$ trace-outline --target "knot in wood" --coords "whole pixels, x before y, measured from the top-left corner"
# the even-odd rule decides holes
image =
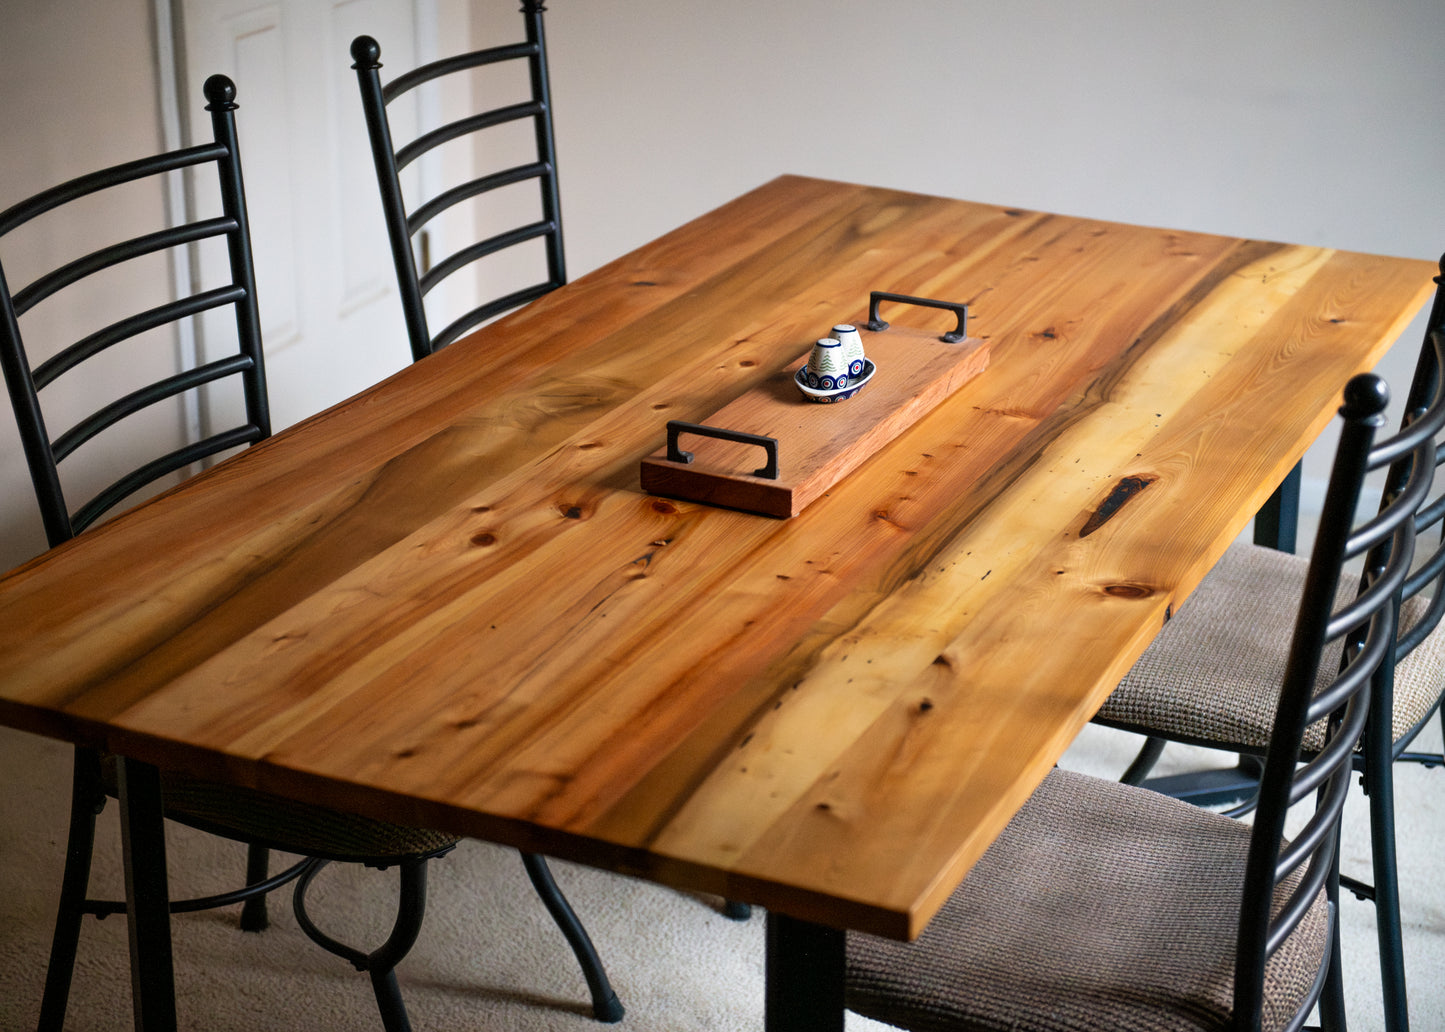
[[[1129,502],[1140,494],[1147,487],[1159,479],[1157,474],[1137,474],[1123,477],[1116,483],[1107,496],[1089,517],[1079,532],[1079,538],[1086,537],[1101,528]]]

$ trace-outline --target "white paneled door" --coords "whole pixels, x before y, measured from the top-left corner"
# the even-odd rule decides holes
[[[409,354],[349,50],[351,39],[364,32],[379,39],[388,65],[401,72],[416,64],[417,0],[183,0],[176,32],[185,59],[177,62],[181,114],[196,141],[210,137],[201,89],[206,77],[220,71],[237,83],[238,131],[248,201],[274,426],[280,428],[359,391],[406,364]],[[203,251],[198,261],[201,278],[223,256]],[[202,328],[202,349],[220,339],[220,327]],[[392,112],[397,124],[415,120],[413,111]],[[194,199],[203,211],[207,198]]]

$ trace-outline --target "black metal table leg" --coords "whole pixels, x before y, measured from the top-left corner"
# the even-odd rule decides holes
[[[752,914],[752,909],[750,904],[740,902],[732,900],[725,900],[722,911],[723,916],[730,920],[744,922],[750,919]]]
[[[818,925],[769,911],[766,920],[766,956],[765,1027],[768,1032],[844,1032],[844,985],[846,932]]]
[[[118,778],[131,963],[135,1028],[140,1032],[176,1032],[176,1018],[163,819],[159,771],[150,765],[122,758],[118,760]]]
[[[1254,523],[1253,540],[1255,544],[1290,553],[1296,551],[1302,470],[1302,461],[1294,467],[1256,515]]]
[[[1238,766],[1229,769],[1196,771],[1145,780],[1127,780],[1135,768],[1126,773],[1126,783],[1135,784],[1204,807],[1235,807],[1256,796],[1263,767],[1262,758],[1240,755]],[[1253,544],[1291,553],[1296,551],[1303,462],[1296,464],[1254,517]],[[1142,766],[1145,774],[1157,758],[1157,753]]]

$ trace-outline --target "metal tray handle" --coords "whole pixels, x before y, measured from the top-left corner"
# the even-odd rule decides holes
[[[880,302],[885,301],[901,302],[918,306],[937,308],[953,312],[957,318],[957,325],[956,329],[942,335],[940,339],[945,342],[956,343],[966,338],[968,310],[967,304],[956,303],[878,291],[870,292],[869,320],[865,328],[875,332],[886,330],[890,325],[879,317]]]
[[[764,449],[767,457],[767,465],[751,474],[758,477],[775,480],[779,479],[778,440],[767,436],[676,420],[667,422],[667,460],[683,464],[691,464],[694,455],[679,448],[678,440],[681,434],[687,433],[739,443],[756,445]]]

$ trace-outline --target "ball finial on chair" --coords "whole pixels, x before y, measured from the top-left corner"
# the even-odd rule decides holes
[[[368,67],[380,67],[380,44],[372,37],[368,35],[361,35],[354,39],[350,48],[350,53],[357,66]]]
[[[1354,377],[1346,384],[1343,394],[1343,404],[1340,411],[1345,418],[1362,419],[1380,415],[1388,406],[1390,394],[1386,381],[1380,376],[1370,373],[1364,373]]]
[[[235,107],[236,88],[234,83],[229,77],[218,73],[207,78],[203,86],[203,93],[208,102],[207,110]]]

